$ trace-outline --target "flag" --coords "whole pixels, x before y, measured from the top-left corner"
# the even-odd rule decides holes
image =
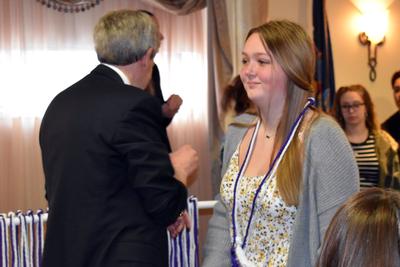
[[[329,112],[333,106],[335,94],[335,84],[332,51],[328,22],[325,8],[326,4],[326,0],[313,0],[313,37],[317,55],[315,79],[316,85],[316,103],[318,107],[322,108],[323,111]]]

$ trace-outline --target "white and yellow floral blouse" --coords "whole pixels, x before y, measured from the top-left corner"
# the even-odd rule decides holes
[[[272,173],[262,188],[257,198],[255,209],[246,244],[244,251],[247,259],[256,266],[285,266],[288,258],[289,246],[292,233],[292,227],[295,221],[296,207],[287,205],[280,196],[276,184],[276,175]],[[236,217],[238,221],[236,225],[237,232],[243,241],[250,214],[252,205],[256,191],[264,177],[264,176],[249,177],[243,176],[238,183],[236,197],[237,213]],[[229,166],[223,178],[220,188],[222,199],[230,214],[232,213],[234,184],[239,170],[239,160],[238,156],[239,152],[239,145],[230,161]],[[231,239],[233,234],[232,227],[232,218],[228,215],[230,223]]]

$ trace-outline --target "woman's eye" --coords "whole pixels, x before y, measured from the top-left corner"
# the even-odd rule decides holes
[[[258,61],[260,65],[261,64],[264,65],[266,64],[270,64],[272,62],[269,60],[263,59]]]
[[[249,61],[247,59],[242,59],[242,64],[245,64]]]

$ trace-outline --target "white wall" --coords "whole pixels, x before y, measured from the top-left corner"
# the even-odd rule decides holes
[[[268,0],[268,20],[279,19],[287,19],[298,23],[305,28],[310,35],[312,35],[312,0]]]
[[[367,64],[367,48],[359,43],[358,38],[358,33],[356,28],[354,22],[359,13],[358,9],[354,6],[350,0],[326,0],[326,5],[333,50],[336,87],[358,83],[364,85],[369,91],[376,106],[378,120],[382,122],[390,115],[397,110],[394,102],[390,83],[390,79],[393,72],[400,69],[400,38],[399,34],[400,16],[400,0],[394,0],[389,9],[389,28],[386,38],[386,42],[378,50],[377,78],[373,83],[369,79],[369,68]],[[286,18],[297,22],[307,29],[307,33],[312,34],[312,0],[269,0],[268,19]]]

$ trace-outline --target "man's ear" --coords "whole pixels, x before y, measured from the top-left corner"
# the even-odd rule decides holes
[[[142,65],[147,66],[149,64],[153,64],[153,60],[155,55],[155,51],[154,48],[148,48],[145,54],[140,60]]]

